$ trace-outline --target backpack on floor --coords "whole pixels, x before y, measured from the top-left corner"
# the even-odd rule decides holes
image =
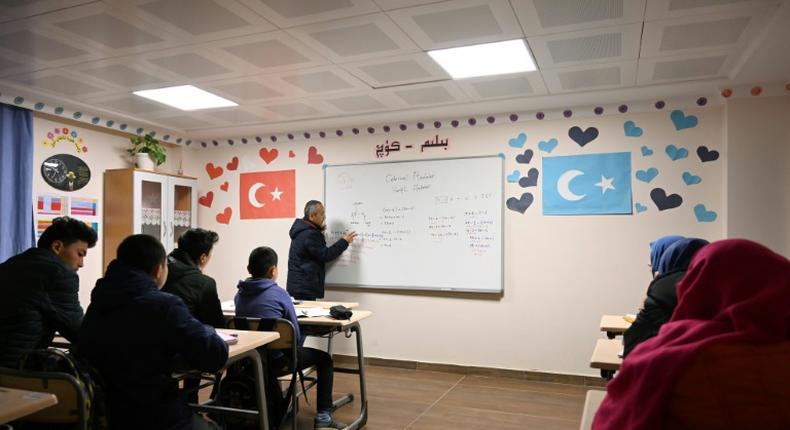
[[[88,428],[92,430],[106,430],[110,428],[108,419],[107,406],[105,395],[98,372],[86,362],[77,358],[71,354],[55,348],[49,348],[35,350],[22,355],[17,363],[20,370],[44,372],[59,372],[71,375],[80,383],[85,391],[88,414]]]
[[[229,367],[225,376],[221,379],[219,389],[219,401],[222,406],[243,409],[257,410],[257,393],[252,360],[243,360]],[[270,429],[275,430],[279,428],[284,421],[290,404],[290,390],[295,389],[292,383],[284,397],[277,378],[264,364],[264,381],[267,404],[267,410]],[[257,419],[229,415],[223,418],[228,430],[237,430],[258,428]]]

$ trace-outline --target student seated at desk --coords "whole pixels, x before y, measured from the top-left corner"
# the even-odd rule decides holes
[[[282,318],[290,320],[294,327],[297,341],[297,362],[300,370],[313,366],[317,366],[317,415],[314,421],[314,429],[343,429],[346,425],[335,421],[331,418],[333,377],[333,359],[327,352],[313,348],[303,347],[304,339],[301,334],[294,306],[288,293],[276,283],[278,257],[275,251],[268,247],[258,247],[252,251],[249,257],[248,270],[251,277],[238,283],[238,291],[235,297],[235,314],[240,317],[273,319]],[[291,373],[292,367],[288,357],[278,351],[272,351],[269,357],[269,365],[274,369],[282,369],[281,375]]]
[[[627,356],[638,344],[657,335],[661,326],[669,320],[677,304],[676,285],[682,279],[693,256],[703,247],[709,243],[705,240],[694,238],[684,238],[676,241],[667,247],[662,254],[656,267],[655,278],[648,287],[647,296],[642,307],[631,326],[625,332],[623,338],[623,357]]]
[[[202,273],[211,258],[213,246],[219,240],[217,232],[197,228],[185,231],[178,240],[178,247],[172,251],[168,257],[168,276],[162,291],[176,295],[182,299],[193,316],[203,323],[218,328],[225,328],[225,323],[214,279]]]
[[[83,260],[87,253],[97,242],[97,233],[82,221],[67,217],[57,217],[39,239],[36,247],[10,258],[0,266],[0,296],[0,367],[16,368],[18,359],[25,353],[49,346],[56,330],[71,342],[76,341],[83,314],[78,295],[79,279],[77,272],[83,265]]]
[[[177,381],[171,377],[177,363],[177,356],[185,360],[191,369],[214,373],[224,366],[228,357],[228,346],[212,329],[192,317],[181,299],[159,290],[167,277],[166,253],[161,243],[152,236],[139,234],[130,236],[123,240],[117,250],[117,259],[111,262],[103,278],[97,281],[83,323],[76,352],[94,366],[104,380],[108,403],[110,424],[113,429],[208,429],[212,427],[189,409],[186,399],[179,390]]]
[[[790,428],[787,404],[790,394],[790,299],[790,260],[754,242],[734,239],[718,241],[704,247],[693,258],[685,276],[677,286],[678,304],[670,321],[663,326],[657,336],[643,343],[624,360],[618,376],[608,384],[606,397],[597,411],[592,428],[596,430],[663,429],[683,430],[732,429],[766,429],[777,430]]]

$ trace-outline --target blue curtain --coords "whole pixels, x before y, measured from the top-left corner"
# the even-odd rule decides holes
[[[0,103],[0,262],[33,246],[34,242],[32,190],[33,172],[33,117],[31,111]]]

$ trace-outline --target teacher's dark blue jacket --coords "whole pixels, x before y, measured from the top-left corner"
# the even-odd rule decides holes
[[[185,398],[178,390],[178,383],[171,376],[175,369],[176,356],[183,358],[191,368],[206,372],[216,372],[225,365],[228,355],[228,347],[212,328],[204,325],[192,317],[182,300],[176,296],[159,291],[151,276],[116,260],[109,265],[104,278],[98,280],[91,294],[91,303],[83,320],[77,353],[94,366],[105,381],[110,420],[112,429],[192,429],[192,417]]]
[[[325,264],[339,257],[350,246],[346,240],[340,239],[328,248],[323,233],[310,221],[303,219],[296,219],[288,233],[292,239],[289,254],[287,282],[287,290],[290,295],[298,299],[311,300],[324,297]]]

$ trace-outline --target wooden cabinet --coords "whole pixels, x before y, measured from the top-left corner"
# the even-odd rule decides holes
[[[142,233],[157,237],[162,243],[168,253],[177,246],[177,240],[183,232],[190,228],[197,227],[197,178],[154,173],[149,171],[130,169],[118,169],[104,171],[104,209],[103,262],[105,267],[115,258],[118,245],[126,236]]]

